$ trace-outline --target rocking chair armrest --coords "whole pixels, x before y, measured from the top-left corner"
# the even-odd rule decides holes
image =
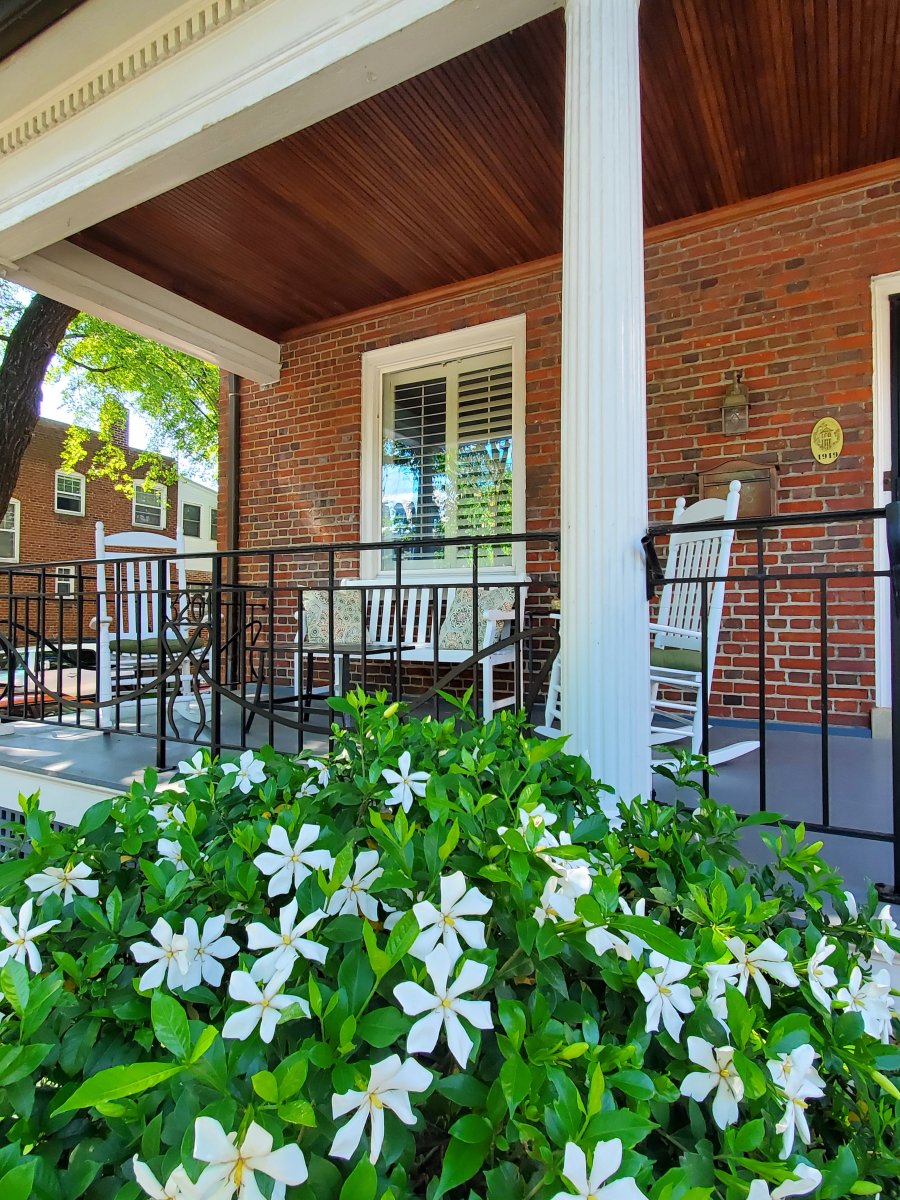
[[[489,610],[484,613],[485,629],[482,647],[484,650],[507,635],[502,630],[503,626],[515,618],[515,612],[511,610]]]
[[[702,637],[701,632],[697,630],[651,622],[649,628],[651,633],[662,633],[682,636],[694,638],[699,642]]]

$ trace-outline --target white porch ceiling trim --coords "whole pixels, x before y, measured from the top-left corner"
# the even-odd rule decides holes
[[[9,265],[84,228],[297,131],[559,7],[561,0],[328,0],[223,0],[175,4],[164,21],[157,5],[150,7],[154,19],[144,32],[93,61],[87,34],[92,16],[99,22],[110,0],[89,0],[70,31],[82,33],[70,47],[68,78],[60,78],[26,109],[0,114],[0,140],[8,150],[0,159],[0,259]],[[210,31],[203,14],[212,9],[232,14]],[[21,52],[40,66],[41,37]],[[72,56],[81,56],[81,76],[72,76]],[[0,99],[10,94],[0,67]],[[68,18],[57,26],[63,35]]]
[[[261,384],[274,383],[280,375],[280,345],[68,242],[63,242],[27,257],[6,272],[10,279],[21,285],[235,373]]]

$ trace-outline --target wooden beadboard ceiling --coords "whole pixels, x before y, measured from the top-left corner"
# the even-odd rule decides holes
[[[561,13],[554,13],[334,117],[93,227],[74,238],[80,245],[276,340],[306,324],[556,253],[561,248],[564,27]],[[900,156],[900,2],[896,0],[642,0],[641,37],[646,225],[653,226]]]

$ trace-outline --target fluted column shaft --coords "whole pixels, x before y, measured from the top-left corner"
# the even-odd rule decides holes
[[[562,404],[561,422],[562,612],[562,728],[571,735],[570,748],[585,755],[601,778],[627,797],[647,792],[649,781],[649,667],[648,614],[640,541],[647,523],[647,473],[643,257],[638,40],[638,0],[566,0],[567,50],[564,192]]]

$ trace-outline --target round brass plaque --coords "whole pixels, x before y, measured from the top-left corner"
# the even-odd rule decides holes
[[[812,453],[817,462],[824,464],[829,464],[835,461],[842,452],[843,444],[843,431],[839,422],[832,417],[824,417],[817,422],[812,431],[810,440]]]

